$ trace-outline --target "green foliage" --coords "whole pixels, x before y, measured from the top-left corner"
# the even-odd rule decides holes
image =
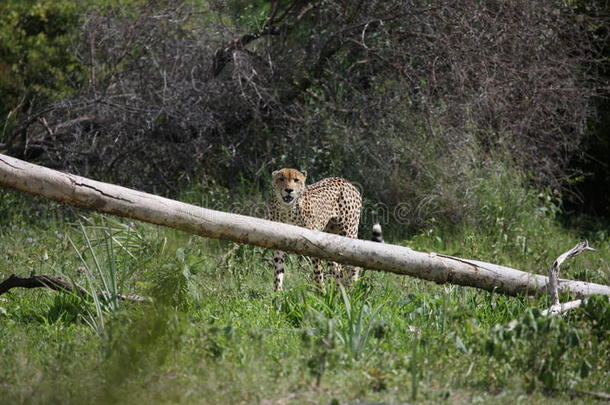
[[[77,322],[86,312],[88,305],[84,303],[82,298],[75,294],[59,294],[54,297],[52,304],[49,305],[48,311],[44,317],[44,321],[50,324],[59,323],[59,324],[63,323],[68,325]]]
[[[584,303],[584,319],[591,323],[593,331],[600,342],[610,343],[609,337],[610,335],[610,303],[606,297],[600,296],[593,296]]]
[[[303,335],[304,341],[328,350],[336,348],[340,356],[345,356],[349,359],[357,360],[366,353],[371,338],[382,338],[384,334],[384,322],[380,315],[383,303],[376,303],[373,307],[362,291],[357,289],[350,294],[341,286],[337,288],[331,283],[327,288],[326,293],[321,296],[315,292],[300,289],[296,295],[290,294],[283,298],[280,308],[284,311],[290,322],[301,324],[312,324],[316,326],[313,330],[306,330]],[[326,359],[327,354],[321,356]],[[315,335],[321,335],[315,339]]]
[[[149,272],[148,283],[148,291],[154,299],[166,305],[185,310],[191,305],[191,299],[197,297],[197,290],[194,284],[194,277],[197,271],[196,263],[199,260],[184,248],[180,248],[175,251],[173,258],[171,255],[165,263],[157,263],[157,266]]]
[[[38,105],[70,96],[81,83],[85,68],[75,55],[74,49],[78,26],[79,14],[82,10],[76,2],[67,0],[58,1],[38,0],[7,0],[0,3],[0,124],[2,128],[15,118],[16,113],[25,111],[34,104]],[[5,116],[10,113],[5,122]]]
[[[35,228],[37,224],[47,223],[53,219],[60,219],[64,220],[72,210],[50,201],[23,194],[3,187],[0,191],[0,234],[14,230],[12,229],[26,228],[28,229]]]
[[[485,345],[487,353],[495,359],[509,364],[519,369],[529,391],[533,390],[540,386],[548,390],[562,390],[574,388],[581,380],[589,376],[592,370],[599,366],[599,361],[609,355],[607,343],[593,336],[590,322],[575,322],[572,317],[544,316],[536,309],[529,309],[521,316],[506,325],[496,325]],[[603,300],[596,299],[588,305],[587,316],[594,319],[607,318],[608,299],[604,297],[605,305],[599,305]],[[594,325],[602,325],[602,330],[608,331],[608,322]]]
[[[377,402],[489,402],[570,403],[572,389],[607,392],[610,348],[610,305],[606,297],[591,297],[583,307],[562,316],[546,318],[538,313],[548,305],[546,298],[509,297],[470,288],[434,284],[397,275],[368,271],[352,289],[336,288],[330,279],[324,294],[313,289],[309,262],[292,254],[287,261],[286,292],[279,294],[272,291],[273,271],[260,248],[208,240],[149,225],[91,215],[67,226],[60,217],[28,222],[19,206],[35,211],[27,197],[13,196],[0,232],[0,268],[22,273],[60,274],[89,290],[87,297],[42,290],[14,290],[0,297],[0,403],[225,403],[248,403],[285,398],[295,402],[327,402],[333,397],[338,403]],[[480,177],[471,195],[481,217],[460,227],[440,220],[429,223],[426,231],[403,243],[419,250],[440,252],[516,265],[526,269],[546,269],[558,254],[578,240],[556,222],[554,202],[523,186],[517,175],[505,173]],[[561,272],[585,280],[609,283],[606,263],[610,262],[610,245],[602,232],[594,239],[597,250],[565,262]],[[248,196],[245,185],[232,200],[230,191],[219,187],[210,201],[219,208]],[[152,298],[152,302],[130,303],[111,299],[130,292]],[[513,240],[523,236],[533,239],[526,250]],[[184,193],[196,202],[196,191]]]
[[[576,244],[580,239],[562,229],[558,223],[560,201],[557,195],[550,191],[543,192],[537,191],[527,184],[525,176],[507,166],[501,166],[494,169],[485,168],[472,174],[470,178],[468,196],[472,216],[459,226],[441,220],[431,221],[424,231],[410,240],[409,245],[417,249],[439,251],[458,256],[474,258],[534,272],[546,274],[550,265],[559,255]],[[589,254],[576,259],[576,263],[568,263],[562,269],[564,275],[575,275],[586,268],[586,280],[603,283],[609,280],[605,271],[608,265],[603,262],[595,262]],[[603,246],[607,244],[603,233],[599,233],[599,239],[592,234],[584,236],[593,236],[595,241]]]
[[[97,393],[104,402],[111,403],[120,400],[128,395],[130,382],[142,374],[153,373],[160,369],[165,363],[167,359],[181,342],[185,325],[184,316],[163,305],[147,306],[146,305],[115,317],[109,322],[104,339],[102,367],[102,372],[105,377],[105,390],[99,389]]]
[[[252,1],[242,0],[227,2],[226,6],[228,10],[227,14],[231,16],[233,21],[239,26],[250,31],[254,31],[258,29],[262,28],[272,7],[271,2],[263,0]],[[288,3],[288,1],[283,0],[277,2],[280,7],[285,7]]]
[[[68,236],[69,241],[77,255],[81,265],[79,269],[85,275],[87,296],[77,295],[81,299],[85,314],[82,319],[98,334],[102,334],[105,330],[108,317],[112,314],[118,312],[121,306],[121,295],[132,274],[128,270],[120,274],[119,269],[129,268],[117,255],[120,250],[133,259],[134,255],[128,248],[133,245],[133,239],[141,240],[142,236],[128,226],[124,226],[111,219],[108,224],[102,217],[102,225],[96,225],[90,219],[87,227],[81,222],[79,224],[82,247],[78,247],[76,243]]]

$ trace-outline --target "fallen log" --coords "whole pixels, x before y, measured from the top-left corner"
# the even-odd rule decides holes
[[[508,295],[535,295],[548,293],[548,277],[493,264],[433,253],[418,252],[406,247],[352,239],[327,233],[314,231],[292,225],[274,222],[252,217],[212,210],[122,187],[56,171],[0,154],[0,185],[69,205],[174,228],[192,234],[292,252],[376,270],[411,276],[439,283],[450,283],[478,288]],[[577,281],[559,279],[557,289],[558,293],[568,293],[580,297],[598,294],[610,295],[610,286]]]

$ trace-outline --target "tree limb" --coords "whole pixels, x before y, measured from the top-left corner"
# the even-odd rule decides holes
[[[559,306],[558,287],[559,282],[558,277],[561,264],[567,259],[576,256],[585,251],[596,251],[588,245],[588,241],[584,240],[586,241],[581,242],[574,247],[568,251],[559,256],[555,261],[549,271],[549,281],[548,285],[549,293],[551,297],[551,301],[553,306]]]
[[[75,293],[79,295],[86,296],[91,295],[88,291],[77,285],[68,282],[57,276],[43,275],[32,275],[29,277],[22,277],[12,273],[7,279],[0,283],[0,296],[15,287],[26,288],[47,288],[52,290],[70,293]],[[122,294],[116,295],[120,300],[140,302],[148,301],[147,299],[138,295],[130,293],[126,295]],[[110,299],[109,295],[105,292],[101,292],[97,295],[103,299]]]
[[[585,300],[579,299],[577,300],[567,302],[554,304],[550,307],[542,312],[542,316],[554,315],[559,314],[563,312],[567,312],[569,310],[580,307]]]

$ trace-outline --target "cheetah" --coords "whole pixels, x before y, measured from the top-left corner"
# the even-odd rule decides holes
[[[308,186],[305,185],[307,172],[288,168],[272,172],[272,198],[268,206],[269,219],[273,221],[282,222],[304,227],[314,230],[332,233],[352,238],[357,238],[362,201],[360,193],[353,185],[343,178],[327,178]],[[273,258],[275,270],[274,290],[279,291],[283,290],[284,266],[284,252],[276,250]],[[318,289],[324,289],[324,275],[320,259],[314,258],[314,278]],[[341,284],[345,282],[340,264],[332,262],[332,270],[336,283]],[[360,268],[349,266],[349,282],[358,280]]]

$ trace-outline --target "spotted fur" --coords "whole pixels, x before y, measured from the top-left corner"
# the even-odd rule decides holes
[[[273,195],[268,207],[270,220],[302,226],[314,230],[332,233],[352,238],[357,238],[362,201],[359,191],[353,185],[343,178],[328,178],[307,186],[305,184],[307,173],[285,168],[272,173],[272,185]],[[274,285],[276,291],[282,290],[284,274],[284,251],[274,251],[275,280]],[[313,259],[314,265],[314,276],[316,284],[319,288],[324,288],[324,275],[320,259]],[[333,262],[332,267],[334,276],[337,283],[344,283],[341,265]],[[349,281],[354,281],[358,279],[360,268],[349,266]]]

